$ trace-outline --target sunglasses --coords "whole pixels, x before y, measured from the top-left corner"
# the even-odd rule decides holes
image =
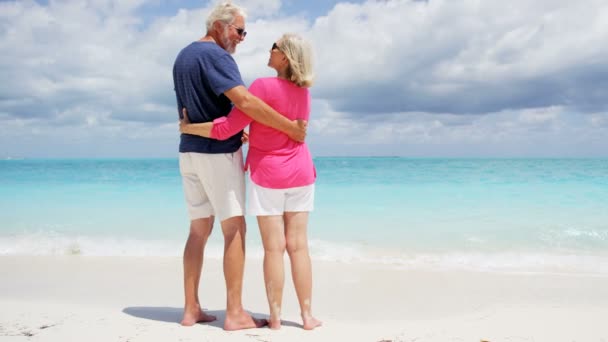
[[[271,50],[277,50],[281,51],[281,50],[276,43],[277,42],[273,43]]]
[[[247,32],[244,28],[240,28],[232,24],[228,24],[233,27],[234,27],[238,35],[244,38],[245,36],[246,38]]]

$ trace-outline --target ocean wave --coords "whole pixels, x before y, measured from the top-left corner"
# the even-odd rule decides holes
[[[95,237],[80,235],[69,235],[52,232],[39,232],[5,236],[0,236],[0,255],[31,255],[35,256],[48,255],[72,255],[95,256],[176,256],[181,255],[180,249],[183,248],[183,242],[181,242],[182,247],[176,241],[158,240],[146,240],[125,238],[103,237]]]
[[[311,256],[315,259],[348,263],[379,264],[408,269],[425,270],[463,270],[489,272],[527,272],[550,273],[577,273],[608,274],[608,252],[590,254],[592,253],[546,251],[542,252],[509,250],[493,251],[473,251],[461,249],[454,249],[438,251],[427,251],[420,249],[413,251],[408,251],[397,249],[391,249],[374,246],[336,244],[324,241],[311,241]]]
[[[608,252],[591,254],[549,251],[543,252],[507,250],[488,252],[480,252],[456,249],[437,251],[420,249],[413,251],[356,243],[342,243],[315,239],[310,241],[311,258],[315,260],[354,264],[379,265],[412,270],[465,270],[487,272],[527,272],[550,273],[587,273],[608,275]],[[182,257],[185,240],[120,238],[112,237],[71,236],[55,233],[31,233],[18,235],[0,236],[0,255],[28,255],[32,256],[51,255],[108,256],[124,256],[145,257],[161,256]],[[223,242],[217,237],[210,240],[205,251],[205,258],[221,259],[223,255]],[[263,247],[259,241],[248,241],[247,250],[247,258],[261,260],[263,256]]]
[[[572,228],[564,231],[562,234],[567,237],[578,238],[583,238],[592,239],[600,241],[608,241],[608,231],[587,230],[581,229],[576,229]]]

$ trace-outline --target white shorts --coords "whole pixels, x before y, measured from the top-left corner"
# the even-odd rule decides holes
[[[245,211],[245,186],[242,150],[240,148],[237,152],[222,154],[188,153],[179,153],[180,172],[182,176],[183,187],[189,215],[191,220],[216,216],[220,222],[226,219],[237,216],[243,216]]]
[[[262,187],[256,184],[250,179],[248,190],[248,198],[247,215],[268,216],[282,215],[286,212],[311,212],[314,207],[314,184],[306,186],[283,189],[274,189]]]

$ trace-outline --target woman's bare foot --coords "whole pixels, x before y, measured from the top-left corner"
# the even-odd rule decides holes
[[[270,318],[268,324],[269,328],[273,330],[277,330],[281,329],[281,321],[280,319],[276,319]]]
[[[224,330],[228,331],[245,329],[258,328],[268,325],[268,321],[265,319],[258,319],[254,318],[245,311],[240,312],[235,314],[230,314],[226,313],[226,316],[224,324]]]
[[[214,321],[217,319],[215,316],[204,313],[200,308],[196,308],[196,310],[188,311],[185,310],[183,318],[181,322],[181,326],[191,326],[197,323],[206,323]]]
[[[312,330],[322,325],[322,321],[321,321],[317,319],[312,316],[307,316],[309,317],[303,317],[303,329],[308,330]]]

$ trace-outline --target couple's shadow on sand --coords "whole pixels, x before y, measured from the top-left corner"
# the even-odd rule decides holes
[[[156,321],[179,324],[181,321],[183,313],[183,308],[159,307],[128,307],[122,310],[124,313],[134,317]],[[215,321],[208,323],[201,323],[203,324],[223,329],[223,325],[225,317],[225,310],[205,310],[206,313],[218,317]],[[302,328],[302,325],[291,321],[281,320],[282,325],[286,326]],[[249,312],[254,317],[268,319],[268,315]]]

